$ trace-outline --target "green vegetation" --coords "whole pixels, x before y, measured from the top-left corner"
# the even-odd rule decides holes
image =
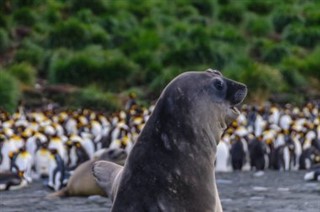
[[[9,38],[8,34],[5,30],[0,28],[0,53],[3,53],[9,46]]]
[[[15,108],[18,106],[18,102],[20,97],[20,92],[18,83],[16,79],[10,75],[0,70],[0,100],[1,98],[0,104],[0,108],[10,112],[14,112]]]
[[[50,85],[69,84],[78,88],[73,101],[60,101],[71,106],[83,106],[113,109],[119,105],[116,99],[119,93],[126,93],[132,88],[138,93],[138,97],[148,101],[155,99],[166,84],[179,73],[191,70],[203,70],[209,67],[220,70],[227,76],[246,83],[249,87],[249,101],[263,101],[280,94],[288,95],[288,100],[296,101],[302,97],[296,93],[306,93],[310,90],[318,90],[320,82],[320,2],[315,0],[288,0],[282,1],[270,0],[266,1],[248,0],[180,0],[173,1],[157,0],[140,1],[136,0],[125,1],[119,0],[58,0],[54,1],[48,0],[0,1],[0,64],[5,80],[12,82],[10,86],[18,86],[13,76],[23,85],[16,87],[11,102],[17,102],[17,89],[33,88],[37,80],[48,82]],[[10,103],[6,108],[13,110],[17,103]]]
[[[120,107],[120,103],[116,96],[110,93],[105,92],[101,92],[100,90],[95,87],[89,87],[85,88],[79,92],[75,93],[73,105],[77,107],[94,108],[100,110],[104,110],[113,111],[119,108]]]
[[[132,85],[131,81],[138,69],[136,64],[134,63],[121,52],[116,50],[103,50],[102,48],[95,46],[89,46],[89,47],[76,52],[65,49],[61,49],[55,52],[55,54],[50,62],[49,73],[49,81],[52,83],[68,83],[79,86],[85,86],[93,83],[101,85],[103,88],[118,92]]]
[[[17,64],[11,65],[8,71],[9,75],[10,74],[20,81],[20,83],[27,85],[34,85],[36,77],[36,71],[30,64],[26,63],[21,63]]]

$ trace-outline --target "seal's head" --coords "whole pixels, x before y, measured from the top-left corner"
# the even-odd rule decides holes
[[[216,98],[216,101],[222,103],[222,106],[226,108],[225,109],[224,111],[226,115],[225,119],[227,124],[229,125],[232,121],[236,119],[240,113],[236,106],[242,102],[246,96],[247,92],[247,87],[243,84],[226,78],[222,76],[220,72],[216,70],[208,69],[207,72],[212,73],[214,76],[213,83],[214,89],[217,91],[214,93],[218,94]]]
[[[211,129],[215,134],[215,140],[219,141],[222,133],[231,122],[236,119],[240,112],[236,107],[239,104],[243,101],[247,93],[247,87],[243,84],[224,77],[219,71],[209,69],[204,72],[185,72],[174,79],[165,89],[160,97],[158,104],[162,101],[164,101],[163,108],[160,112],[165,114],[172,119],[176,120],[177,122],[186,123],[192,126],[207,127],[211,124]]]

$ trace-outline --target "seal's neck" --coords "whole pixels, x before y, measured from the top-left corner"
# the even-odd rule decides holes
[[[160,108],[161,104],[158,102],[157,107],[147,122],[131,152],[125,166],[130,168],[130,176],[140,175],[140,179],[153,179],[144,183],[144,186],[153,187],[157,188],[158,196],[169,196],[173,198],[179,198],[183,195],[183,200],[179,202],[184,208],[188,207],[192,211],[196,211],[196,208],[208,208],[202,211],[213,211],[212,207],[214,207],[219,201],[215,199],[218,195],[215,185],[214,170],[214,164],[217,139],[218,127],[213,123],[209,123],[210,118],[202,116],[201,114],[194,114],[191,110],[187,110],[186,107],[181,107],[179,112],[171,111],[166,108]],[[139,164],[145,164],[147,160],[149,169],[144,167]],[[167,203],[172,202],[170,198]]]
[[[175,106],[179,108],[177,112],[176,109],[168,108],[168,103],[163,105],[161,101],[157,103],[157,107],[151,116],[141,134],[138,142],[143,142],[152,143],[153,147],[168,153],[170,153],[176,157],[183,158],[183,164],[187,161],[197,164],[204,164],[207,168],[209,167],[213,169],[213,164],[215,159],[216,147],[220,138],[222,133],[221,122],[219,119],[222,114],[217,114],[217,117],[208,116],[207,114],[214,114],[212,111],[198,110],[192,108]]]

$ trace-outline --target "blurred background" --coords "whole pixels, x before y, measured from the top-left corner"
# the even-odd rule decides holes
[[[225,76],[244,83],[248,86],[249,93],[241,110],[241,114],[225,132],[217,148],[216,168],[218,185],[224,211],[319,211],[319,183],[308,182],[320,180],[320,0],[314,0],[134,0],[0,0],[0,190],[11,190],[27,186],[19,192],[11,191],[1,193],[1,208],[5,211],[58,211],[104,211],[111,208],[112,202],[88,191],[84,196],[91,196],[85,202],[83,198],[74,198],[51,201],[42,198],[54,191],[63,190],[79,166],[100,159],[110,160],[122,164],[153,110],[153,104],[166,84],[180,73],[187,71],[202,71],[210,68],[220,70]],[[89,167],[86,173],[91,173]]]
[[[161,91],[168,82],[181,72],[195,70],[201,71],[210,67],[222,71],[224,75],[247,84],[249,88],[248,103],[262,103],[267,100],[279,103],[288,103],[302,104],[311,99],[319,98],[320,89],[320,8],[320,2],[315,0],[293,0],[271,1],[242,0],[237,1],[225,0],[178,0],[172,1],[154,0],[150,1],[98,0],[0,0],[0,107],[7,111],[14,112],[19,103],[23,103],[28,109],[52,103],[75,108],[82,107],[111,111],[120,109],[129,93],[135,93],[142,104],[148,104],[156,99]]]

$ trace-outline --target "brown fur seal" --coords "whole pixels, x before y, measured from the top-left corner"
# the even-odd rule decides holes
[[[168,212],[201,211],[222,211],[214,174],[214,164],[217,145],[224,130],[240,113],[234,106],[242,102],[246,95],[247,89],[245,85],[223,77],[220,72],[209,69],[204,72],[187,72],[180,75],[168,84],[162,93],[151,115],[127,159],[124,168],[119,167],[111,163],[101,162],[96,162],[92,169],[99,185],[114,198],[112,212],[123,211],[129,212],[144,211],[164,211]]]
[[[107,196],[106,192],[98,186],[92,174],[92,167],[94,163],[99,160],[107,161],[111,161],[115,163],[123,165],[126,158],[128,154],[122,149],[100,149],[95,155],[94,159],[85,162],[78,166],[68,181],[67,186],[58,191],[48,195],[48,198],[58,197],[71,196],[85,196],[96,195]]]

